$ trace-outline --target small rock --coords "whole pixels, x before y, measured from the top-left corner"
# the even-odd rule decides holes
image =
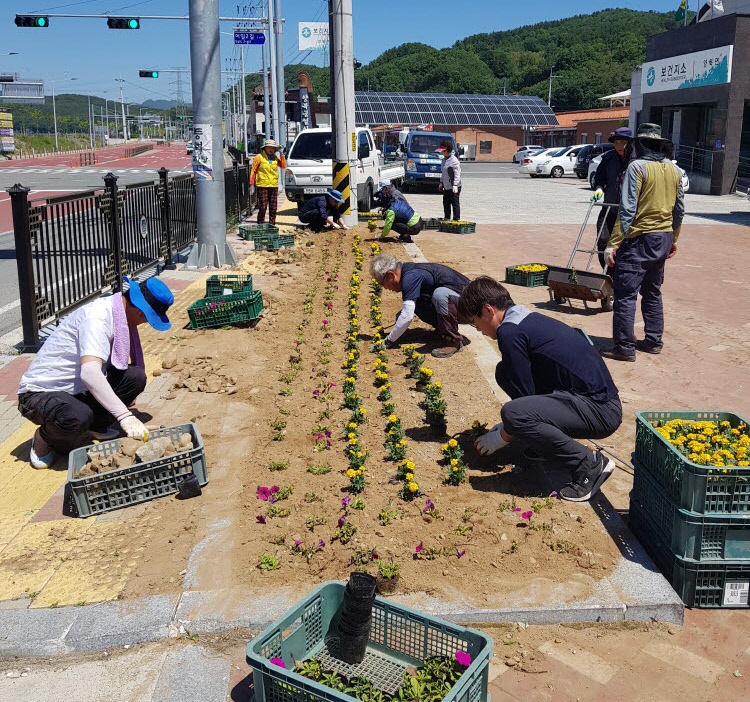
[[[507,535],[504,533],[502,533],[500,539],[502,541],[507,541],[508,539]]]
[[[118,468],[131,467],[135,462],[133,457],[129,455],[121,455],[115,454],[113,458],[114,458],[115,466]]]
[[[498,564],[495,562],[490,562],[490,565],[495,568],[499,568]]]
[[[384,532],[381,530],[376,530],[375,533],[376,536],[382,538],[386,537],[385,536]]]
[[[191,434],[186,432],[180,435],[178,442],[180,446],[186,447],[189,445],[192,449],[192,439]]]
[[[28,677],[28,672],[22,672],[20,675],[20,677]]]
[[[449,575],[449,571],[447,570],[443,570],[442,573],[443,576],[447,576]]]
[[[124,649],[127,650],[129,649],[131,645],[124,645]]]
[[[529,562],[531,565],[535,565],[537,564],[537,560],[533,557],[529,557]]]
[[[177,357],[176,352],[172,351],[167,353],[162,361],[162,369],[171,369],[177,365]]]
[[[142,445],[136,452],[136,457],[142,462],[146,462],[156,460],[163,457],[168,446],[171,446],[171,440],[166,437],[160,437],[162,438],[153,439]]]
[[[562,640],[558,638],[555,638],[554,641],[554,643],[558,644],[562,643]]]
[[[158,377],[161,376],[162,372],[162,370],[158,368],[153,371],[153,375],[154,377]]]
[[[143,442],[136,439],[130,438],[122,438],[119,443],[119,450],[124,456],[133,457],[136,455],[136,451],[143,445]]]
[[[175,392],[170,390],[165,396],[165,400],[171,400],[175,399],[176,395],[176,393]]]
[[[672,628],[671,627],[667,629],[668,633],[668,634],[672,635],[676,635],[677,632]]]
[[[581,524],[585,524],[586,522],[586,521],[584,517],[579,515],[576,519],[577,522]]]

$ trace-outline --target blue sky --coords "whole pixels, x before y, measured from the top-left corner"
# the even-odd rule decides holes
[[[120,84],[114,79],[123,76],[125,102],[141,102],[147,99],[176,98],[176,74],[163,73],[157,80],[138,79],[138,68],[189,68],[188,25],[186,21],[142,20],[142,29],[135,31],[109,30],[104,19],[51,18],[49,29],[16,28],[13,21],[16,13],[147,15],[187,15],[189,0],[4,0],[0,5],[0,54],[16,51],[18,56],[0,56],[0,72],[15,71],[26,77],[44,79],[47,84],[46,93],[51,94],[50,80],[56,80],[55,93],[73,92],[119,99]],[[577,0],[570,2],[555,0],[527,0],[520,2],[505,0],[354,0],[354,48],[356,57],[365,64],[387,49],[406,42],[419,41],[439,48],[449,46],[457,40],[475,33],[497,31],[578,14],[586,14],[610,7],[626,7],[639,10],[674,11],[680,0],[641,0],[617,1]],[[284,53],[287,62],[305,61],[322,65],[323,53],[301,54],[297,48],[297,23],[303,21],[325,21],[327,17],[327,0],[282,0],[285,20]],[[238,55],[229,36],[222,36],[222,70],[238,65]],[[239,0],[220,0],[220,15],[238,16],[238,7],[251,8],[256,3]],[[246,71],[258,70],[261,64],[260,51],[249,46],[246,55]],[[220,30],[230,32],[233,24],[224,22]],[[190,88],[186,73],[185,96],[189,100]],[[693,8],[697,0],[689,0],[689,7]]]

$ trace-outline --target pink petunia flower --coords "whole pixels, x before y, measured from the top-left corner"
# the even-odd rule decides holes
[[[302,541],[300,540],[294,540],[294,545],[295,547],[299,547],[302,543]]]
[[[275,657],[270,659],[271,663],[282,668],[286,667],[284,662],[281,658],[277,657]]]
[[[260,486],[257,489],[257,498],[263,501],[268,501],[270,493],[269,488]]]
[[[420,541],[418,545],[417,545],[415,549],[415,553],[420,554],[423,549],[423,542]]]
[[[457,547],[456,549],[457,554],[457,558],[461,559],[460,558],[466,553],[466,549],[460,550]]]
[[[457,650],[454,655],[456,660],[458,664],[464,667],[468,667],[471,663],[472,660],[470,654],[463,651]]]
[[[533,515],[533,511],[529,511],[525,512],[521,515],[522,519],[528,520],[530,521]]]
[[[270,493],[273,494],[277,493],[280,491],[280,487],[275,485],[270,487]]]
[[[516,507],[512,509],[512,512],[517,513],[522,511],[520,507]]]

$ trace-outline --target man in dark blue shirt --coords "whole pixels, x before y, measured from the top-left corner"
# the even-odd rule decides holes
[[[345,202],[340,191],[329,189],[326,194],[315,197],[304,203],[299,210],[299,219],[315,232],[319,232],[328,227],[335,229],[348,229],[342,218],[341,211],[341,205]]]
[[[386,346],[393,347],[409,326],[415,314],[424,322],[436,327],[444,346],[432,350],[432,356],[440,358],[449,357],[462,349],[463,338],[458,329],[457,305],[460,293],[469,282],[468,278],[451,268],[440,264],[424,263],[402,263],[390,254],[383,253],[376,256],[371,263],[371,274],[385,289],[402,294],[402,308],[392,329],[385,340]]]
[[[497,339],[502,358],[496,369],[496,381],[511,398],[501,409],[501,422],[475,442],[479,454],[488,455],[513,442],[519,442],[526,452],[539,455],[543,461],[567,468],[572,474],[571,483],[557,491],[561,498],[579,502],[589,500],[614,470],[614,462],[599,452],[587,448],[573,439],[603,439],[613,434],[622,422],[622,409],[617,389],[606,366],[598,353],[579,332],[558,321],[514,304],[507,290],[492,278],[482,276],[467,285],[459,299],[459,317],[470,322],[486,336]]]

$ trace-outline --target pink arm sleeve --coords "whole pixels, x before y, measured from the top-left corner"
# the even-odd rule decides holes
[[[101,363],[94,361],[89,361],[81,365],[81,379],[93,396],[102,406],[106,410],[118,420],[125,415],[130,414],[129,410],[117,396],[108,382],[103,372]]]

